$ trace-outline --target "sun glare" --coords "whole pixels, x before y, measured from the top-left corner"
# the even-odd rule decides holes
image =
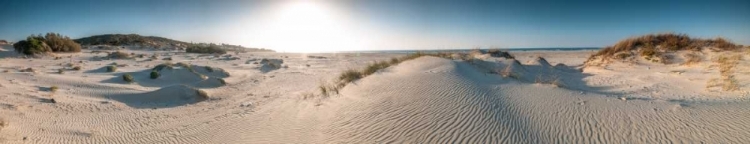
[[[285,3],[272,17],[272,21],[266,30],[265,35],[269,42],[268,47],[282,51],[291,52],[327,52],[346,49],[355,45],[354,41],[351,40],[352,35],[346,29],[346,21],[330,8],[323,4],[312,1],[296,1]]]

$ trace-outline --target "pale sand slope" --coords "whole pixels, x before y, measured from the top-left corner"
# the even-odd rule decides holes
[[[514,52],[531,78],[541,69],[535,55],[544,56],[553,66],[560,62],[572,67],[564,70],[555,68],[549,71],[565,76],[562,80],[569,86],[560,88],[488,74],[485,66],[431,57],[423,57],[396,65],[348,85],[341,93],[327,98],[319,95],[316,87],[325,81],[335,79],[341,71],[350,68],[362,68],[365,64],[378,60],[388,60],[401,54],[314,54],[328,58],[309,58],[304,54],[264,53],[242,53],[236,56],[241,60],[227,60],[223,57],[158,51],[126,51],[150,55],[156,53],[162,57],[172,57],[174,61],[219,68],[229,73],[228,77],[219,72],[215,74],[195,69],[209,77],[205,79],[196,79],[178,68],[158,81],[150,81],[147,76],[152,67],[165,61],[147,61],[143,59],[93,61],[94,56],[105,56],[85,52],[74,54],[62,54],[63,60],[5,57],[0,60],[0,70],[10,70],[0,74],[0,119],[8,123],[0,131],[0,143],[324,143],[347,142],[353,143],[396,142],[570,143],[577,142],[608,143],[622,142],[633,143],[673,142],[678,143],[749,143],[750,103],[742,93],[730,93],[720,98],[698,95],[691,96],[702,100],[657,97],[643,98],[619,94],[623,89],[627,93],[643,93],[636,89],[621,88],[646,82],[635,82],[604,89],[595,84],[614,73],[625,73],[615,69],[603,76],[574,72],[591,52]],[[265,71],[262,64],[254,64],[248,60],[263,58],[282,59],[287,68]],[[66,71],[65,75],[53,73],[67,62],[79,62],[85,68],[80,71]],[[112,62],[128,65],[119,68],[119,72],[109,73],[96,71]],[[123,73],[132,73],[138,82],[129,85],[117,80]],[[211,98],[204,100],[195,96],[194,89],[206,90]],[[488,63],[501,67],[510,62],[494,59]],[[37,72],[33,74],[16,70],[32,66]],[[61,88],[54,94],[45,90],[53,84]],[[678,91],[667,87],[660,87],[664,94]],[[216,78],[224,78],[227,85],[217,85]],[[314,99],[303,99],[304,95],[316,95]],[[48,98],[54,98],[58,103],[48,103]],[[618,98],[622,96],[630,98],[624,101]]]

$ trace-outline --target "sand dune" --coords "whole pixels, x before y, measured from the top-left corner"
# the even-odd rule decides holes
[[[0,70],[9,70],[0,74],[0,119],[7,123],[0,131],[0,143],[389,143],[702,143],[749,143],[750,127],[750,100],[741,92],[724,92],[716,95],[696,93],[706,91],[702,86],[692,86],[703,79],[678,81],[674,78],[718,74],[716,68],[704,71],[695,66],[656,67],[652,65],[614,65],[606,67],[582,67],[583,62],[592,51],[557,52],[551,51],[511,52],[518,60],[488,57],[480,60],[464,61],[430,57],[422,57],[392,66],[349,84],[338,95],[320,96],[318,86],[349,68],[361,68],[375,61],[389,60],[403,54],[315,54],[326,59],[310,58],[305,54],[271,53],[244,53],[232,56],[242,60],[219,60],[214,57],[164,51],[122,51],[172,57],[171,62],[189,63],[193,71],[180,67],[159,71],[162,75],[156,79],[149,79],[152,68],[167,61],[144,58],[90,61],[96,55],[86,50],[81,53],[59,55],[70,58],[59,60],[49,58],[27,59],[12,56],[1,59]],[[281,59],[286,67],[263,72],[263,64],[248,63],[246,59]],[[122,65],[117,72],[100,72],[96,70],[115,62]],[[69,63],[82,66],[82,71],[68,70],[63,74],[54,73]],[[134,83],[123,83],[122,74],[131,74],[135,79]],[[560,85],[539,81],[540,77],[557,79]],[[34,68],[36,73],[18,72],[26,68]],[[197,90],[205,91],[210,98],[198,95]],[[685,71],[681,74],[670,73],[678,68]],[[503,72],[511,72],[517,76],[503,76]],[[735,70],[740,73],[748,69],[741,67]],[[50,86],[60,87],[54,93]],[[708,61],[700,65],[714,65]]]
[[[437,58],[426,57],[403,63],[382,73],[368,77],[343,90],[343,95],[348,96],[335,103],[338,111],[332,112],[339,115],[331,127],[332,140],[343,142],[443,142],[487,143],[606,143],[627,142],[644,143],[677,142],[739,143],[750,141],[742,135],[749,135],[746,125],[750,123],[747,102],[709,102],[701,103],[637,100],[624,101],[594,94],[580,94],[575,91],[539,85],[527,85],[492,75],[485,75],[477,71],[470,65]]]

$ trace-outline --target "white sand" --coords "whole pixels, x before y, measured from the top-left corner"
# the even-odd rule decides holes
[[[522,64],[513,66],[514,71],[524,75],[518,79],[506,78],[489,72],[512,65],[512,61],[499,58],[471,63],[431,57],[424,57],[402,63],[350,84],[341,90],[341,94],[328,97],[320,96],[317,86],[335,79],[339,73],[348,68],[360,68],[376,60],[388,60],[403,54],[309,54],[327,58],[311,58],[304,54],[264,53],[240,53],[237,61],[206,55],[144,51],[126,51],[149,56],[153,53],[161,55],[159,60],[149,61],[143,59],[90,61],[95,56],[103,57],[107,54],[93,54],[86,51],[74,54],[57,54],[64,59],[22,59],[11,53],[4,53],[0,63],[0,70],[10,70],[7,74],[0,72],[0,120],[6,121],[6,126],[0,129],[0,143],[383,143],[387,142],[408,143],[454,143],[678,143],[750,143],[750,103],[747,92],[750,88],[747,83],[742,83],[740,91],[718,92],[706,88],[702,78],[717,77],[716,69],[706,70],[700,66],[687,67],[675,66],[642,68],[649,65],[614,65],[607,67],[587,67],[581,72],[583,62],[592,51],[564,52],[512,52]],[[174,62],[192,63],[195,73],[178,68],[162,72],[162,77],[153,81],[147,75],[155,65],[161,64],[164,57],[172,57]],[[253,64],[252,59],[259,62],[263,58],[281,59],[287,67],[263,72],[263,64]],[[556,75],[563,84],[559,88],[549,84],[534,84],[539,75]],[[59,75],[56,71],[71,62],[84,68],[80,71],[68,70]],[[114,62],[123,66],[113,73],[102,72],[100,68]],[[130,72],[136,79],[135,83],[125,83],[120,76]],[[747,73],[747,56],[736,73]],[[196,88],[209,93],[209,99],[204,99],[195,93]],[[680,76],[669,72],[675,69],[687,69]],[[18,72],[29,67],[35,69],[36,73]],[[209,73],[202,66],[211,66],[218,70]],[[54,85],[60,88],[55,92],[49,92],[48,88]],[[537,60],[536,56],[543,56],[549,64]],[[49,98],[54,98],[57,103],[49,103]],[[225,80],[226,85],[220,83],[220,78]],[[205,74],[205,78],[193,76]],[[556,66],[559,62],[567,66]]]

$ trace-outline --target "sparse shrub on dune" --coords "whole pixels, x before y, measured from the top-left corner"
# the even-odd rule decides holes
[[[683,54],[683,59],[684,57],[685,61],[683,64],[684,65],[690,65],[698,63],[702,60],[701,56],[698,55],[698,54],[691,52],[692,53],[687,53]]]
[[[625,59],[631,57],[632,54],[629,52],[624,52],[622,53],[618,53],[615,57],[618,59],[622,59],[620,60]]]
[[[153,79],[157,79],[160,75],[157,71],[153,70],[150,72],[150,78]]]
[[[16,52],[28,55],[32,55],[41,54],[49,52],[80,52],[81,46],[69,38],[56,33],[48,33],[44,36],[40,35],[31,35],[25,40],[20,41],[14,44],[13,46]]]
[[[727,75],[729,76],[725,76],[723,79],[724,84],[722,85],[722,89],[725,91],[735,91],[739,90],[739,84],[736,78],[734,78],[734,75]]]
[[[206,71],[210,72],[214,72],[214,69],[213,68],[209,66],[207,66],[203,67],[207,70]]]
[[[121,77],[123,77],[123,80],[129,83],[135,82],[134,81],[134,79],[132,75],[128,74],[125,74]]]
[[[390,60],[390,64],[395,65],[393,64],[398,64],[400,62],[398,58],[393,58]]]
[[[27,55],[34,55],[46,53],[52,51],[50,47],[45,43],[43,38],[39,36],[32,36],[34,35],[27,37],[27,39],[25,40],[20,41],[14,44],[13,46],[16,52],[21,53]]]
[[[78,71],[82,69],[82,67],[80,66],[75,66],[71,69]]]
[[[117,67],[113,65],[108,66],[106,68],[107,72],[116,72],[117,71]]]
[[[339,82],[338,86],[341,87],[345,86],[346,84],[362,78],[362,73],[359,71],[352,69],[351,69],[344,71],[339,77]]]
[[[366,67],[362,73],[363,77],[366,76],[370,75],[378,71],[378,70],[386,68],[390,66],[391,64],[387,62],[383,61],[384,62],[377,62],[370,64]]]
[[[64,74],[65,73],[64,69],[58,69],[58,74]]]
[[[705,48],[710,48],[716,50],[722,51],[737,50],[739,47],[725,39],[721,38],[711,39],[699,39],[691,38],[684,34],[663,33],[661,34],[651,34],[638,37],[629,38],[621,41],[612,46],[606,47],[588,58],[585,63],[588,65],[599,65],[608,63],[610,59],[617,58],[622,59],[622,57],[615,55],[619,53],[624,52],[638,51],[638,54],[649,60],[656,62],[664,62],[669,60],[667,59],[661,59],[662,53],[679,51],[684,50],[699,51]]]
[[[739,85],[737,80],[734,75],[734,70],[739,63],[739,62],[742,58],[742,55],[737,54],[739,55],[727,56],[722,56],[718,58],[716,62],[719,64],[719,71],[723,82],[721,86],[724,91],[734,91],[739,90]]]
[[[324,85],[320,85],[319,88],[320,92],[321,90],[321,95],[326,96],[330,95],[329,94],[326,86]]]
[[[430,54],[418,52],[416,53],[407,55],[403,57],[399,58],[393,58],[389,61],[385,61],[375,62],[370,64],[366,66],[363,70],[349,69],[343,72],[338,78],[335,84],[331,85],[323,84],[318,87],[322,94],[326,96],[334,93],[338,94],[340,89],[347,85],[347,84],[373,74],[379,70],[384,69],[393,65],[396,65],[404,61],[410,60],[418,58],[422,56],[432,56],[444,58],[451,59],[451,53],[444,53]],[[265,59],[260,61],[263,63]]]

